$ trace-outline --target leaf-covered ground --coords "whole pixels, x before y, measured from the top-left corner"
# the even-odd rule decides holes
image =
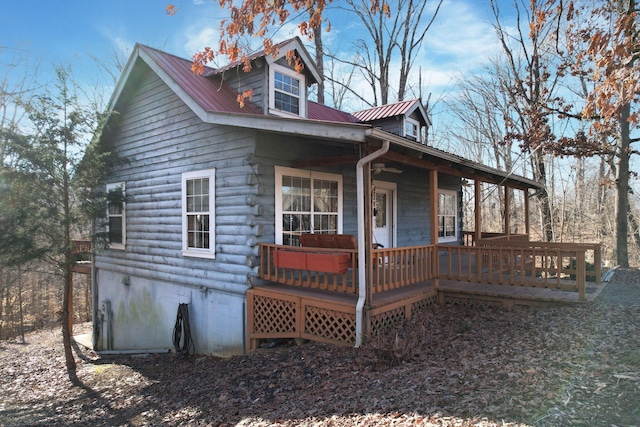
[[[0,342],[0,425],[85,425],[89,426],[118,425],[145,426],[157,425],[318,426],[462,426],[527,425],[640,426],[640,271],[618,270],[595,303],[569,307],[517,308],[512,311],[483,306],[435,305],[391,334],[360,350],[312,343],[297,346],[287,342],[246,356],[227,359],[199,356],[183,359],[170,354],[138,356],[99,356],[83,349],[77,348],[78,374],[85,387],[72,387],[67,380],[59,330],[38,332],[27,336],[27,344]]]

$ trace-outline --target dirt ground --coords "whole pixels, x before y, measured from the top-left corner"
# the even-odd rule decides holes
[[[27,344],[0,341],[0,426],[114,426],[188,425],[193,426],[508,426],[640,426],[640,270],[618,270],[596,302],[578,306],[504,309],[479,305],[448,305],[431,307],[390,334],[358,350],[314,343],[295,345],[286,341],[246,356],[223,359],[207,356],[183,358],[171,354],[123,356],[102,356],[77,347],[78,374],[84,387],[72,387],[67,379],[59,330],[41,331],[27,336]],[[76,326],[76,333],[90,325]]]

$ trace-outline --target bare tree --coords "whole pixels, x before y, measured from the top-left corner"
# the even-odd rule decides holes
[[[417,54],[430,27],[437,15],[443,0],[439,0],[431,16],[427,19],[424,14],[428,9],[429,1],[406,0],[398,0],[396,8],[388,13],[373,10],[369,0],[347,0],[351,10],[357,15],[364,25],[369,39],[360,38],[356,41],[355,48],[359,55],[356,61],[346,61],[358,68],[371,88],[372,92],[368,98],[373,99],[372,105],[383,105],[389,103],[392,86],[390,79],[390,72],[395,50],[398,49],[400,57],[400,75],[398,85],[398,100],[403,100],[406,92],[409,76]]]
[[[536,180],[548,185],[547,168],[544,153],[539,149],[543,144],[556,139],[549,121],[552,113],[547,106],[552,105],[558,77],[548,72],[551,65],[550,44],[555,28],[551,20],[545,25],[538,25],[538,14],[548,14],[550,6],[539,0],[530,0],[528,9],[522,9],[520,1],[514,0],[513,7],[516,17],[516,26],[513,33],[509,33],[501,21],[500,9],[496,1],[491,0],[491,5],[494,16],[494,27],[506,58],[506,62],[512,75],[512,84],[508,92],[514,113],[507,122],[508,131],[506,138],[512,141],[518,141],[523,149],[529,153],[533,173]],[[539,203],[544,238],[548,241],[554,240],[551,198],[546,186],[537,192]]]

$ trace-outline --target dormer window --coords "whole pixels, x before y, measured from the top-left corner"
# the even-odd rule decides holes
[[[270,112],[277,115],[288,116],[297,116],[306,117],[305,77],[301,74],[297,74],[294,70],[275,64],[271,64],[270,69],[270,97],[269,102]]]
[[[421,142],[420,133],[420,126],[419,122],[413,119],[406,117],[405,120],[405,127],[404,136],[412,139],[418,142]]]

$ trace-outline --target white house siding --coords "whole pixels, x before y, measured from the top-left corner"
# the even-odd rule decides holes
[[[126,102],[118,106],[117,126],[107,136],[115,141],[118,154],[129,161],[114,172],[109,182],[126,182],[126,226],[127,238],[126,251],[104,250],[96,256],[98,304],[108,300],[112,308],[112,341],[114,350],[167,348],[171,346],[171,334],[179,303],[189,303],[192,332],[197,352],[226,355],[242,353],[244,340],[244,304],[248,278],[257,275],[255,241],[262,233],[258,218],[262,215],[260,207],[253,202],[258,190],[256,177],[248,159],[254,150],[254,131],[202,123],[157,76],[144,65],[138,64],[141,74],[136,87],[126,87]],[[182,243],[181,173],[216,168],[216,259],[189,258],[181,255]],[[127,277],[129,284],[123,284],[123,277]]]

